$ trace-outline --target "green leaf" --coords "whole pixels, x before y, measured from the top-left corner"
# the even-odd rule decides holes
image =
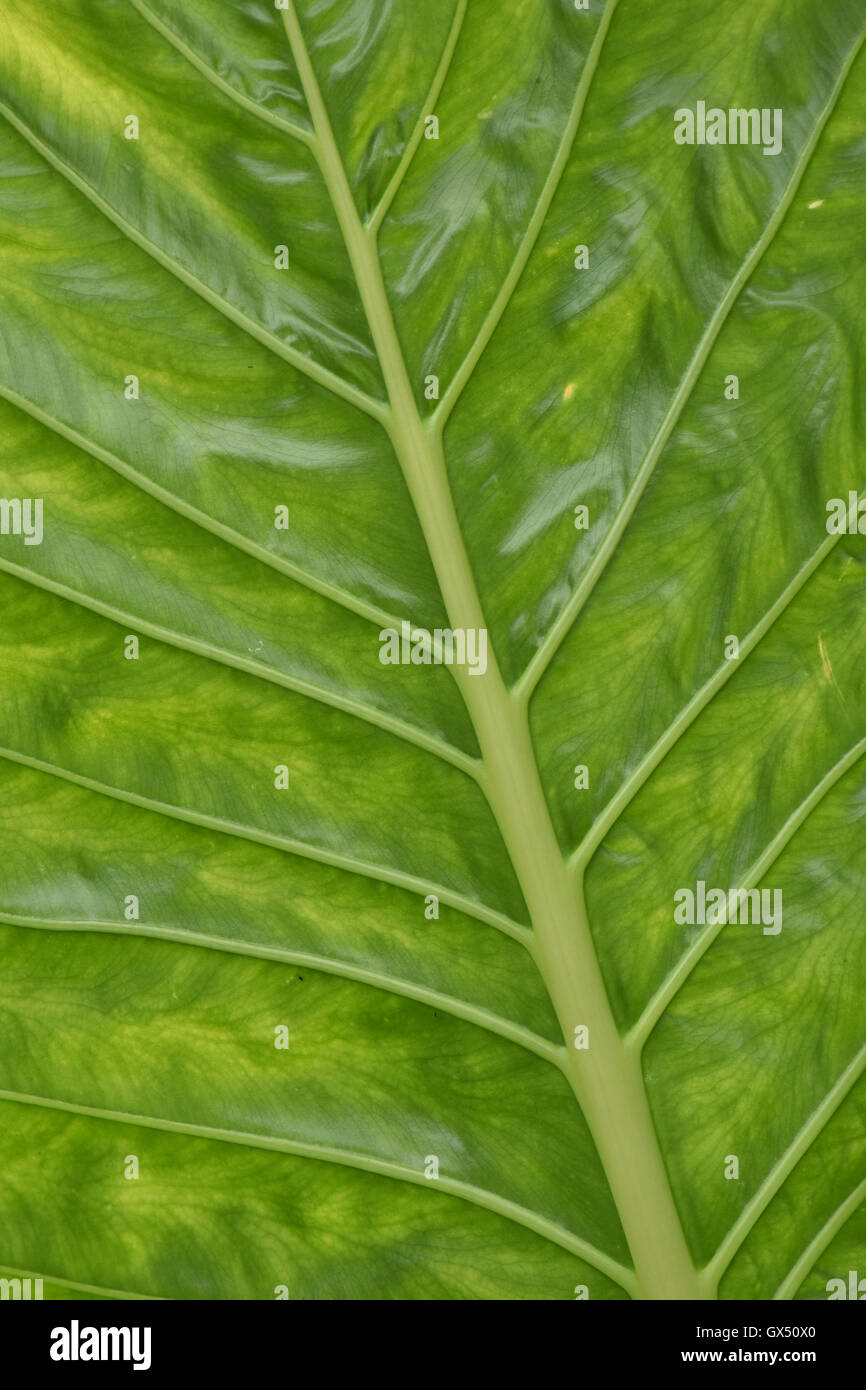
[[[0,210],[5,292],[0,348],[0,858],[0,1263],[4,1278],[43,1277],[46,1297],[222,1299],[813,1299],[866,1268],[864,945],[866,770],[866,550],[861,535],[828,529],[827,502],[863,490],[862,326],[866,291],[860,232],[866,128],[864,30],[860,0],[687,3],[431,0],[223,0],[6,0],[0,74]],[[782,112],[782,143],[678,144],[677,110]],[[488,635],[473,663],[385,664],[383,636],[402,625]],[[699,904],[713,888],[747,920],[713,921]]]

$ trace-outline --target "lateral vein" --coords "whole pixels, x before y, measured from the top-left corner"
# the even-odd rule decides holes
[[[223,666],[229,667],[332,708],[379,728],[404,742],[420,748],[478,781],[480,762],[454,746],[396,716],[354,698],[284,673],[275,668],[202,639],[191,637],[117,608],[15,563],[0,557],[0,569],[76,605],[147,635],[170,647],[189,652]]]
[[[422,1171],[356,1151],[272,1136],[218,1128],[198,1124],[83,1105],[57,1099],[0,1089],[0,1100],[46,1108],[116,1123],[122,1123],[214,1141],[231,1143],[345,1166],[406,1182],[456,1197],[501,1216],[548,1239],[592,1265],[630,1293],[634,1287],[634,1276],[630,1270],[555,1222],[498,1194],[441,1173],[437,1182],[431,1185]]]
[[[395,172],[377,206],[365,225],[371,236],[375,237],[401,186],[423,136],[425,116],[430,113],[438,100],[450,69],[466,14],[468,0],[457,0],[454,17],[444,50],[416,126]]]
[[[136,936],[154,940],[164,940],[254,959],[263,959],[306,968],[365,985],[433,1007],[518,1045],[558,1068],[562,1065],[563,1046],[489,1009],[427,986],[335,958],[285,947],[274,947],[171,927],[103,920],[64,921],[32,917],[0,911],[0,923],[29,929],[73,933],[92,933],[122,936]]]
[[[866,1179],[863,1180],[838,1207],[807,1247],[772,1296],[772,1301],[783,1301],[792,1299],[803,1281],[818,1259],[834,1238],[866,1198]]]
[[[622,507],[588,569],[516,684],[515,692],[522,700],[527,701],[594,590],[632,517],[660,458],[679,420],[731,310],[769,247],[785,218],[831,114],[835,108],[865,38],[862,34],[846,59],[808,140],[795,164],[786,189],[764,231],[749,253],[719,304],[701,338],[665,415],[635,476]]]
[[[841,537],[833,535],[827,537],[746,637],[740,643],[740,658],[738,662],[725,661],[680,711],[641,762],[603,809],[571,856],[570,862],[573,866],[585,868],[606,835],[653,773],[686,731],[720,691],[785,612],[801,590],[836,546]]]
[[[866,737],[852,747],[817,784],[789,817],[761,854],[749,868],[735,891],[748,890],[759,882],[813,812],[847,771],[851,769],[866,752]],[[653,995],[638,1021],[627,1035],[626,1044],[641,1050],[663,1013],[684,984],[702,957],[722,930],[724,922],[714,922],[705,927]]]
[[[753,1196],[725,1237],[706,1269],[707,1276],[717,1283],[747,1236],[807,1151],[817,1139],[866,1069],[866,1044],[854,1057],[831,1088],[804,1122],[794,1139]]]
[[[110,468],[135,486],[178,514],[232,546],[323,597],[379,627],[400,627],[400,619],[342,589],[275,555],[247,537],[206,514],[140,472],[128,463],[67,425],[12,389],[0,383],[0,396],[57,434]]]
[[[0,1274],[10,1275],[14,1278],[39,1278],[62,1287],[122,1300],[137,1301],[166,1301],[160,1296],[123,1289],[116,1289],[72,1280],[48,1273],[20,1269],[7,1264],[0,1263]]]
[[[158,246],[120,213],[4,103],[0,101],[0,113],[13,127],[48,163],[82,194],[133,243],[211,306],[282,360],[316,383],[368,415],[380,424],[384,424],[388,417],[387,407],[325,367],[283,342],[213,290],[209,286]]]
[[[397,887],[421,896],[435,893],[444,904],[500,930],[525,945],[531,940],[531,930],[507,916],[448,888],[395,869],[391,869],[314,846],[287,836],[276,835],[218,817],[169,804],[101,782],[13,749],[0,747],[0,757],[65,780],[94,792],[177,820],[272,848]]]
[[[618,0],[607,0],[598,28],[576,89],[573,105],[553,162],[511,267],[466,357],[444,393],[440,403],[431,418],[439,428],[443,429],[478,362],[489,344],[520,281],[561,181],[576,138],[586,102]]]
[[[275,128],[310,146],[312,142],[312,132],[300,125],[269,111],[257,102],[246,96],[220,76],[218,72],[199,55],[192,46],[153,13],[144,0],[128,0],[140,16],[217,89],[247,112]]]

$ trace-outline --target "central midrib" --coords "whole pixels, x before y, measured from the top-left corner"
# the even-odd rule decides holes
[[[703,1299],[716,1297],[714,1288],[695,1270],[677,1213],[648,1104],[637,1051],[625,1045],[614,1022],[587,921],[580,877],[568,868],[556,840],[533,751],[526,710],[506,687],[493,651],[489,649],[486,673],[469,677],[460,667],[453,667],[483,755],[481,781],[523,891],[533,927],[532,954],[554,1005],[566,1044],[565,1072],[592,1134],[628,1241],[637,1279],[636,1296],[648,1299]],[[420,417],[382,278],[375,239],[361,223],[294,9],[281,12],[315,128],[314,146],[353,267],[388,392],[391,409],[385,423],[413,501],[453,628],[483,629],[486,625],[447,480],[440,429]],[[589,1028],[589,1049],[577,1050],[570,1044],[579,1025]]]

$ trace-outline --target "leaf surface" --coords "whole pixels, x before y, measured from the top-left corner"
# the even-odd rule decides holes
[[[0,383],[2,497],[44,499],[43,541],[0,534],[0,1014],[0,1266],[43,1275],[50,1298],[311,1299],[811,1299],[864,1263],[864,982],[866,557],[861,536],[828,533],[826,501],[862,490],[864,268],[858,232],[866,122],[862,7],[854,0],[710,6],[454,0],[296,0],[292,7],[201,0],[6,0],[0,74],[0,237],[4,245]],[[697,105],[782,110],[783,148],[676,144],[673,111]],[[486,632],[487,667],[382,663],[381,632],[402,624]],[[700,885],[781,895],[780,925],[677,921],[675,895]]]

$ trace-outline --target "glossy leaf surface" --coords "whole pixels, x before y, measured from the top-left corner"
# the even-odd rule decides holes
[[[432,0],[221,0],[4,0],[0,59],[1,497],[43,500],[44,535],[29,545],[8,506],[0,542],[0,1267],[44,1276],[47,1297],[222,1299],[812,1299],[866,1260],[864,1023],[866,856],[866,549],[861,535],[828,532],[827,502],[864,488],[862,205],[866,140],[866,61],[860,0],[688,3]],[[698,105],[783,112],[782,146],[677,144],[674,112]],[[486,632],[486,667],[382,663],[381,631],[403,624]],[[678,921],[677,895],[704,885],[782,904],[771,922]]]

